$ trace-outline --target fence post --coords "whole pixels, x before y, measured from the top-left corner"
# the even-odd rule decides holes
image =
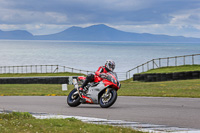
[[[169,65],[169,56],[167,59],[167,68]]]
[[[46,65],[46,73],[48,73],[48,65]]]
[[[139,73],[139,68],[137,66],[137,73]]]
[[[161,59],[159,57],[159,67],[161,67]]]
[[[37,65],[35,65],[36,68],[35,69],[37,74]]]
[[[192,55],[192,65],[194,65],[194,55]]]
[[[142,66],[142,72],[144,72],[144,63]]]
[[[42,74],[42,65],[40,65],[41,72]]]
[[[185,55],[183,58],[184,64],[185,66]]]
[[[175,57],[175,66],[177,66],[177,57]]]
[[[152,61],[153,65],[153,70],[154,68],[154,58]]]

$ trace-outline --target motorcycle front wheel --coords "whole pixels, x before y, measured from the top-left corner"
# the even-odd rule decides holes
[[[106,95],[106,91],[104,92],[100,98],[100,106],[103,108],[107,108],[113,105],[115,102],[117,98],[117,91],[115,89],[111,89],[113,90],[109,90],[111,91],[107,94],[109,95]]]
[[[70,107],[75,107],[81,104],[79,95],[77,91],[77,89],[73,89],[69,94],[67,98],[67,102]]]

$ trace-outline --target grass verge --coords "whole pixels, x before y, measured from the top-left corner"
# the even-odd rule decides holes
[[[115,127],[107,125],[100,125],[84,123],[79,120],[73,118],[61,119],[35,119],[31,114],[27,113],[24,113],[14,112],[10,114],[0,114],[0,129],[1,133],[8,133],[17,132],[24,133],[31,132],[38,133],[42,132],[55,133],[55,132],[64,133],[101,133],[105,132],[114,133],[143,133],[129,128]]]
[[[128,79],[130,80],[122,81],[121,83],[122,87],[119,89],[118,94],[120,96],[141,96],[162,97],[185,97],[196,98],[200,98],[200,79],[184,80],[171,81],[159,82],[142,82],[132,81],[132,79]],[[71,90],[73,89],[73,85],[68,85],[68,91],[62,91],[61,86],[60,84],[9,84],[1,84],[0,87],[0,96],[52,96],[64,96],[68,95]]]
[[[62,85],[60,84],[1,84],[0,87],[0,96],[64,96],[68,95],[71,90],[72,90],[74,86],[72,85],[68,85],[68,90],[66,91],[62,91]]]
[[[183,97],[200,98],[200,79],[184,80],[171,81],[159,82],[142,82],[132,81],[132,77],[131,79],[124,81],[121,82],[122,86],[118,93],[119,96],[142,96],[163,97]],[[73,89],[73,85],[68,85],[68,91],[62,91],[61,86],[60,84],[0,84],[0,96],[64,96],[68,95],[71,90]],[[165,73],[170,72],[187,71],[192,71],[200,70],[200,65],[188,65],[184,66],[172,67],[165,68],[161,68],[153,70],[148,71],[153,73]],[[51,73],[47,74],[13,74],[0,74],[1,77],[15,77],[13,76],[20,77],[24,77],[24,75],[29,76],[74,76],[70,74],[72,73]],[[79,75],[81,74],[75,74],[75,76]]]
[[[200,71],[200,65],[183,65],[181,66],[175,66],[163,67],[155,69],[152,69],[146,72],[143,72],[139,74],[152,73],[169,73],[180,72],[195,71]]]
[[[128,79],[130,80],[124,81],[122,82],[122,86],[120,90],[118,92],[119,95],[124,96],[144,96],[161,97],[185,97],[196,98],[200,98],[200,79],[184,80],[171,81],[159,82],[142,82],[132,81],[132,79]]]

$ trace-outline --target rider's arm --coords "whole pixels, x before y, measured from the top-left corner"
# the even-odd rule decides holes
[[[95,73],[98,77],[99,75],[99,74],[103,72],[103,69],[101,65]]]

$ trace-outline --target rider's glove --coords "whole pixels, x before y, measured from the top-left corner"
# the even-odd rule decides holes
[[[107,79],[107,74],[103,73],[100,73],[99,75],[100,77],[105,79],[106,77]]]

